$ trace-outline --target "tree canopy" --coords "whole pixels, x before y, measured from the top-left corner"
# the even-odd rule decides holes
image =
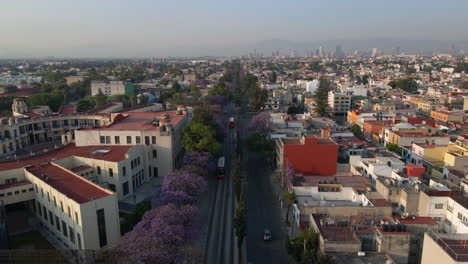
[[[215,131],[210,127],[197,122],[193,122],[184,128],[182,132],[182,143],[186,151],[195,151],[208,152],[214,155],[218,154],[221,148],[221,144],[217,142],[215,137],[216,135]]]
[[[329,109],[328,100],[328,96],[329,88],[331,84],[330,81],[324,78],[320,78],[318,87],[313,96],[316,105],[315,110],[320,116],[324,116],[328,115],[328,107]]]

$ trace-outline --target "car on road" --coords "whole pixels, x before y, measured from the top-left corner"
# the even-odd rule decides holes
[[[264,231],[263,240],[266,241],[270,241],[272,239],[270,230],[266,228]]]

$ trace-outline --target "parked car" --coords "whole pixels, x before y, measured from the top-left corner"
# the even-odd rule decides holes
[[[264,233],[263,237],[264,241],[270,241],[272,239],[270,230],[269,229],[265,229],[264,232]]]

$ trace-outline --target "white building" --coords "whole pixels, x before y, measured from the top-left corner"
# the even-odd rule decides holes
[[[114,95],[125,94],[125,83],[122,81],[92,81],[91,84],[91,95],[94,96],[98,94],[100,90],[104,95],[109,96]]]
[[[348,111],[351,109],[351,100],[352,96],[347,94],[334,92],[335,91],[330,91],[328,94],[328,102],[330,109],[330,113],[334,116],[346,116]]]

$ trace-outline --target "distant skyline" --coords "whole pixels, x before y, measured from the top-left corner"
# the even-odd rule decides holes
[[[446,49],[453,43],[463,49],[468,47],[468,14],[468,0],[437,1],[433,0],[396,0],[392,1],[348,0],[321,1],[309,0],[284,1],[270,0],[240,1],[191,0],[183,1],[133,0],[99,0],[64,1],[52,0],[3,0],[0,9],[0,57],[139,57],[223,55],[243,55],[255,48],[266,53],[274,49],[297,49],[305,51],[323,43],[333,45],[342,44],[344,50],[360,45],[401,46],[402,50],[414,48],[404,45],[413,45],[422,49]]]

